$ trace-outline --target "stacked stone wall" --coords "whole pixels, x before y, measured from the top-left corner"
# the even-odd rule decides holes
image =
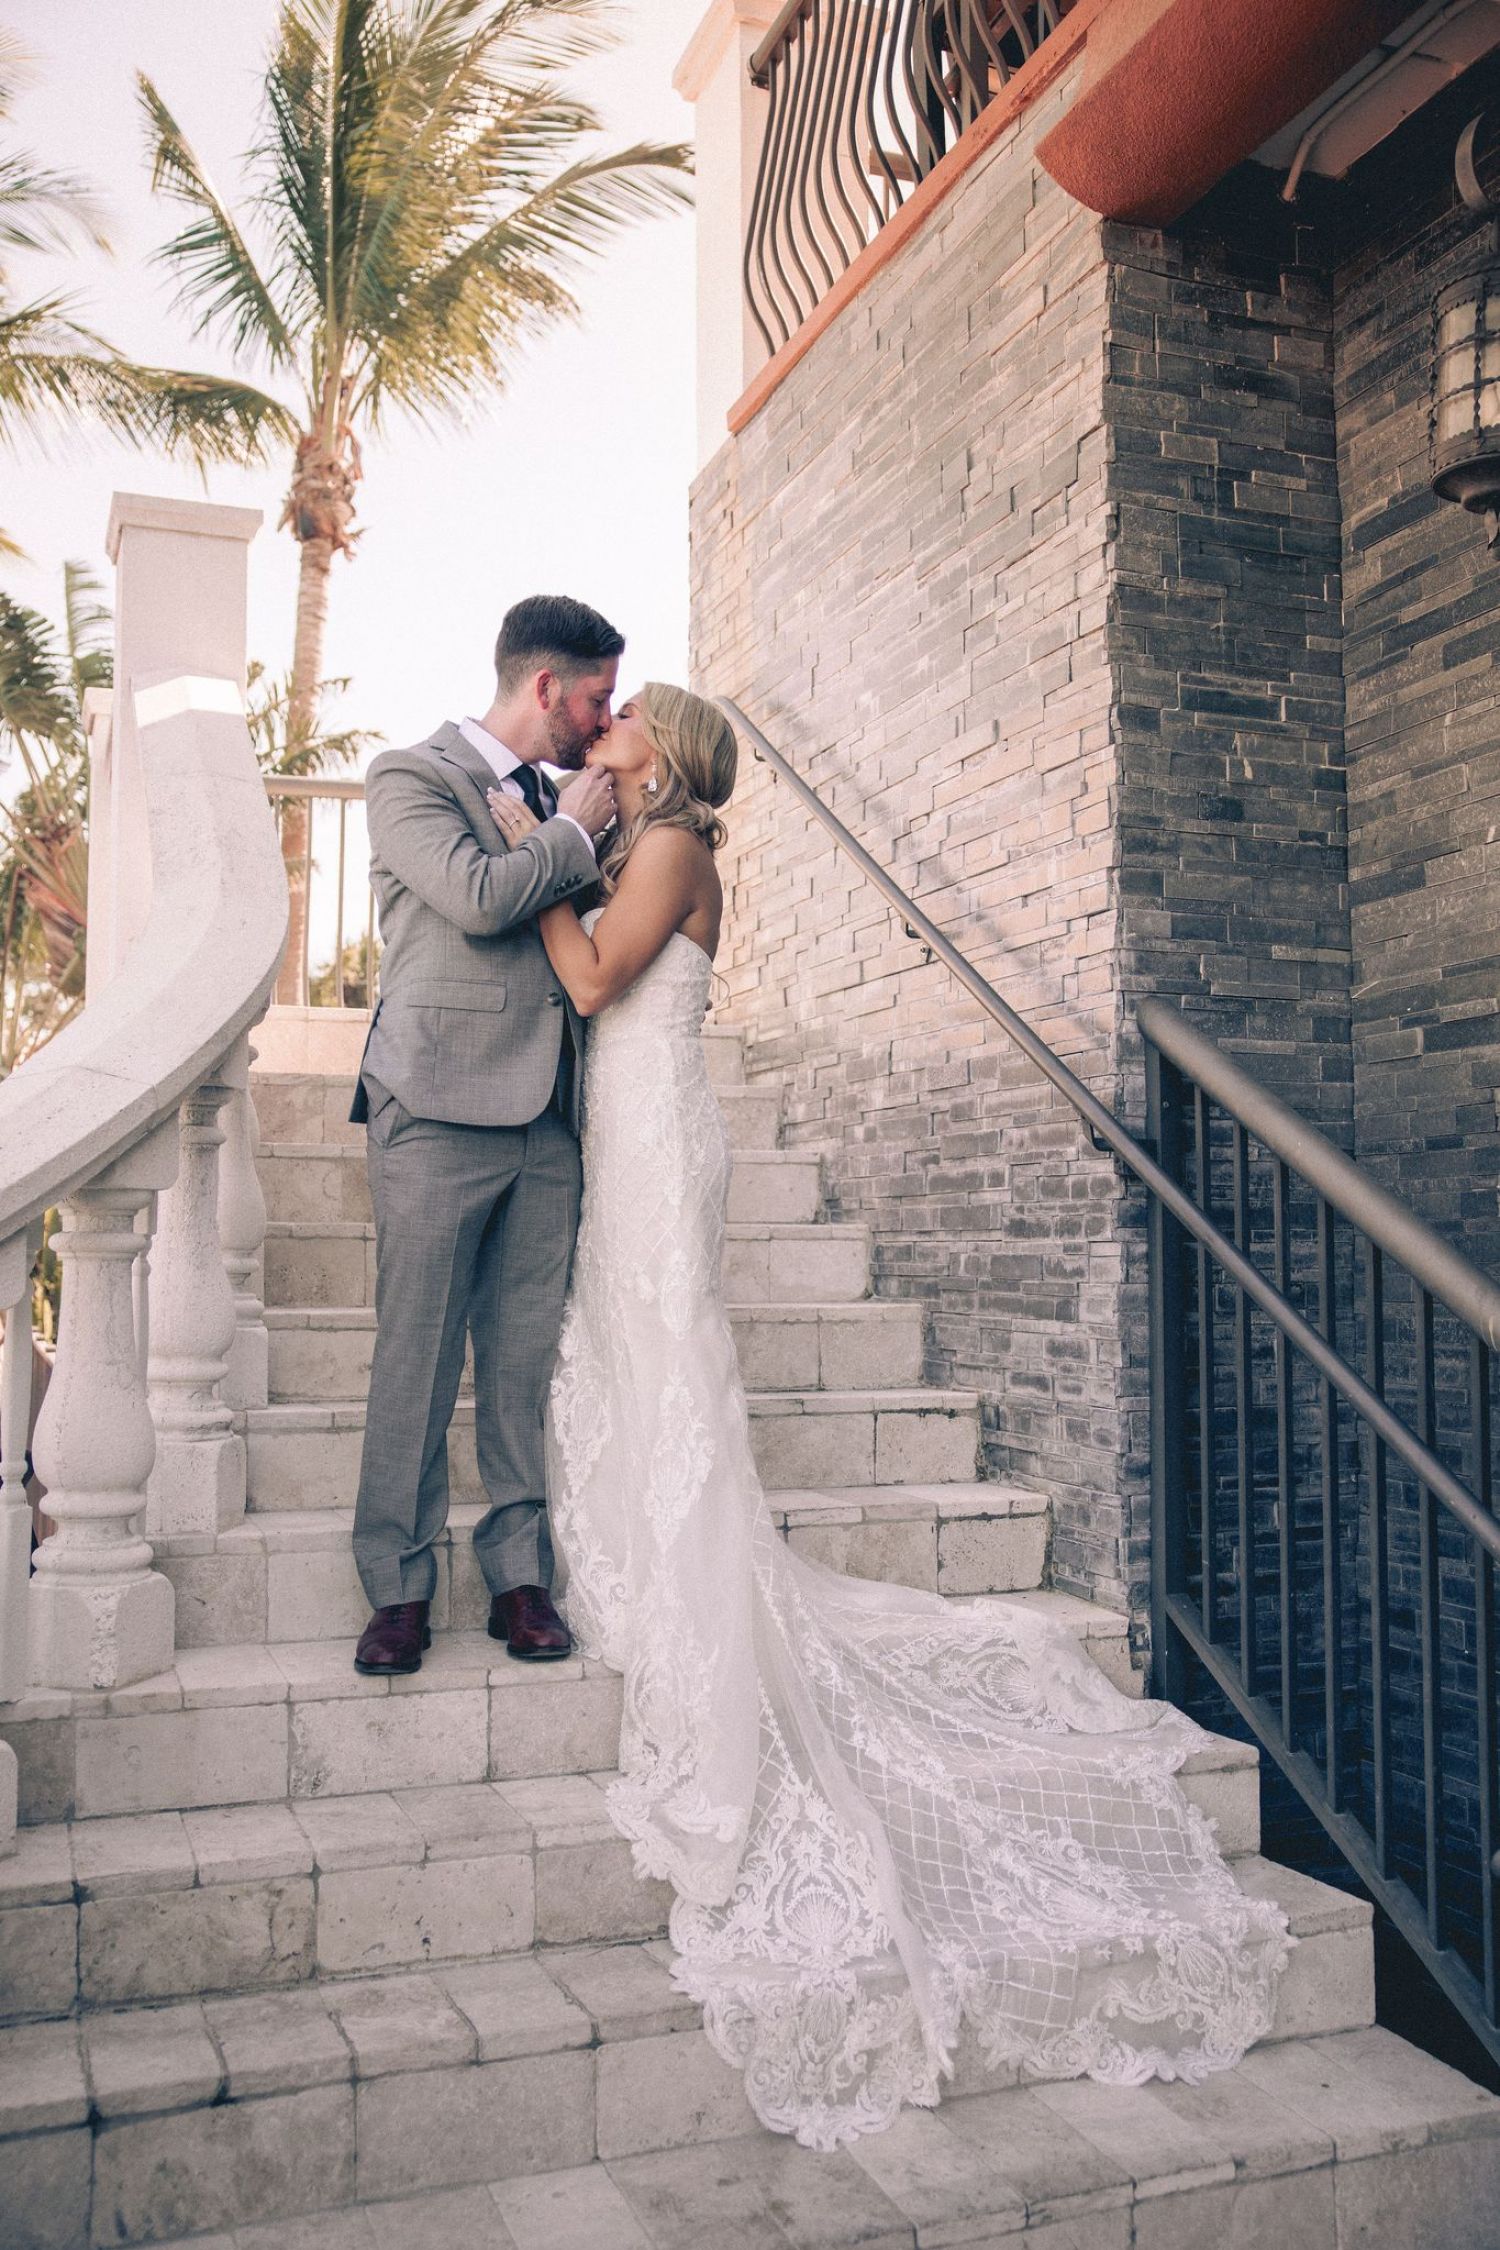
[[[1133,1009],[1144,995],[1165,997],[1286,1100],[1348,1148],[1352,1139],[1338,479],[1332,391],[1331,295],[1312,231],[1279,208],[1270,175],[1250,167],[1169,236],[1111,225],[1104,234],[1111,270],[1105,411],[1114,509],[1110,626],[1119,755],[1119,978],[1125,1111],[1143,1123],[1143,1077]],[[1144,1223],[1132,1202],[1121,1313],[1133,1451],[1149,1448]],[[1149,1575],[1149,1523],[1139,1503],[1132,1509],[1126,1578],[1135,1590]],[[1268,1227],[1269,1176],[1257,1165],[1251,1187],[1256,1234]],[[1216,1180],[1221,1215],[1227,1207],[1227,1147]],[[1225,1537],[1235,1512],[1227,1490],[1220,1498]],[[1275,1425],[1261,1416],[1262,1454]],[[1304,1234],[1298,1279],[1312,1252]]]
[[[1102,408],[1108,279],[1097,221],[1062,196],[1031,154],[1067,95],[1062,88],[1020,119],[708,468],[694,495],[694,673],[702,688],[732,693],[943,928],[1109,1103],[1117,1094],[1116,770],[1107,630],[1108,463]],[[1054,1495],[1052,1572],[1058,1581],[1124,1600],[1120,1190],[1113,1168],[979,1008],[905,936],[893,915],[763,769],[750,771],[735,802],[725,866],[731,901],[719,1009],[750,1036],[752,1064],[789,1073],[791,1140],[828,1148],[835,1209],[874,1228],[878,1290],[931,1308],[929,1378],[981,1391],[987,1468],[1034,1482]]]
[[[1488,1271],[1500,1273],[1500,874],[1500,556],[1487,550],[1480,521],[1431,495],[1428,417],[1433,298],[1484,255],[1484,236],[1454,194],[1450,152],[1462,121],[1500,93],[1500,67],[1472,78],[1362,171],[1360,209],[1336,273],[1335,376],[1343,518],[1356,1111],[1360,1160]]]
[[[1065,83],[1016,123],[709,466],[694,495],[694,666],[701,686],[735,694],[877,856],[1107,1102],[1143,1122],[1138,999],[1165,995],[1492,1270],[1500,1266],[1500,685],[1500,575],[1475,523],[1429,496],[1426,409],[1431,297],[1471,250],[1446,171],[1450,119],[1408,127],[1343,190],[1313,182],[1289,214],[1269,173],[1247,165],[1169,235],[1102,225],[1058,193],[1032,152],[1070,90]],[[1073,1119],[764,770],[750,772],[733,813],[721,1012],[750,1035],[753,1062],[792,1075],[791,1138],[828,1148],[835,1208],[873,1226],[878,1289],[930,1308],[930,1377],[982,1392],[987,1469],[1036,1483],[1054,1496],[1053,1579],[1137,1608],[1146,1591],[1148,1454],[1143,1212]]]
[[[1486,255],[1486,238],[1454,193],[1451,152],[1464,121],[1500,95],[1500,65],[1483,66],[1363,165],[1334,276],[1335,391],[1342,507],[1356,1147],[1361,1164],[1493,1277],[1500,1274],[1500,556],[1487,550],[1481,522],[1431,494],[1428,416],[1434,297]],[[1467,1540],[1440,1520],[1439,1542],[1446,1617],[1439,1652],[1441,1856],[1460,1869],[1475,1862],[1480,1799],[1475,1730],[1473,1571]],[[1398,1858],[1420,1868],[1423,1820],[1419,1504],[1409,1478],[1393,1478],[1388,1547],[1396,1674],[1390,1697]],[[1435,1337],[1437,1428],[1445,1455],[1472,1478],[1475,1378],[1466,1336],[1439,1311]],[[1408,1415],[1415,1411],[1414,1322],[1409,1292],[1390,1284],[1386,1365]],[[1446,1903],[1461,1924],[1478,1913],[1473,1887],[1454,1879]],[[1482,144],[1490,185],[1500,188],[1491,135]]]

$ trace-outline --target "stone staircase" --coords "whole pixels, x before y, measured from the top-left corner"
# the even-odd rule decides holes
[[[603,1807],[619,1729],[620,1682],[595,1664],[520,1667],[482,1633],[487,1602],[465,1534],[479,1510],[469,1424],[456,1431],[453,1536],[442,1551],[432,1655],[411,1679],[361,1680],[349,1661],[364,1609],[347,1546],[371,1340],[372,1248],[358,1133],[343,1121],[348,1079],[260,1078],[272,1403],[248,1416],[250,1512],[218,1533],[160,1541],[157,1561],[177,1587],[178,1655],[170,1672],[109,1694],[39,1691],[0,1713],[20,1760],[24,1830],[0,1880],[0,2244],[11,2250],[71,2250],[209,2234],[216,2250],[378,2250],[454,2241],[506,2250],[815,2250],[1020,2241],[1053,2250],[1187,2249],[1205,2242],[1411,2246],[1500,2241],[1500,2103],[1373,2026],[1369,1910],[1259,1857],[1258,1761],[1244,1745],[1215,1741],[1184,1774],[1248,1891],[1280,1899],[1298,1935],[1270,2043],[1201,2088],[1024,2084],[963,2048],[953,2098],[838,2157],[817,2157],[756,2129],[742,2090],[670,1983],[665,1888],[638,1880]],[[975,1478],[977,1400],[923,1387],[920,1308],[871,1300],[865,1231],[823,1221],[817,1161],[780,1148],[777,1090],[745,1083],[738,1042],[711,1031],[710,1052],[738,1150],[727,1274],[762,1472],[789,1540],[841,1568],[976,1599],[1002,1593],[1056,1612],[1122,1686],[1138,1691],[1121,1619],[1045,1587],[1046,1498]]]

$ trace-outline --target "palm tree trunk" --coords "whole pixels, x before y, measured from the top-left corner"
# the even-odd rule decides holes
[[[288,747],[292,749],[312,738],[320,700],[331,563],[335,552],[353,553],[354,490],[361,474],[359,448],[347,420],[347,390],[331,372],[324,383],[318,420],[298,442],[293,478],[282,520],[290,528],[300,547],[299,586],[288,720]],[[308,1005],[307,977],[304,972],[310,897],[311,808],[309,801],[292,799],[283,804],[282,847],[290,896],[288,943],[276,997],[282,1004]]]
[[[300,540],[299,580],[288,726],[289,743],[311,730],[316,718],[319,683],[322,677],[333,541],[324,535]],[[310,883],[311,805],[307,799],[288,798],[282,802],[281,843],[289,890],[289,921],[287,946],[275,997],[281,1005],[307,1006],[308,998],[304,972]]]

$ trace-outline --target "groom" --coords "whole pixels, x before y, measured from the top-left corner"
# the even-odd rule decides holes
[[[496,648],[497,695],[483,719],[444,724],[427,742],[377,757],[366,778],[372,873],[383,942],[379,993],[351,1116],[367,1124],[367,1160],[377,1236],[376,1336],[352,1543],[373,1614],[356,1648],[355,1670],[380,1676],[419,1670],[436,1574],[434,1547],[448,1512],[447,1436],[469,1334],[473,1344],[478,1467],[489,1505],[473,1536],[491,1599],[489,1632],[519,1658],[565,1657],[572,1643],[551,1601],[552,1550],[545,1504],[543,1417],[578,1221],[581,1176],[577,1132],[579,1024],[547,961],[534,917],[596,882],[595,842],[615,817],[610,777],[590,772],[569,788],[563,812],[540,762],[574,770],[608,728],[623,638],[598,612],[565,597],[536,596],[506,613]],[[494,787],[523,799],[544,824],[508,851],[485,800]]]

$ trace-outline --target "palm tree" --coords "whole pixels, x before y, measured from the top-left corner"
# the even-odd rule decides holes
[[[305,779],[353,765],[384,738],[372,730],[328,728],[321,717],[324,697],[346,693],[351,683],[347,675],[317,682],[310,725],[294,715],[290,674],[274,678],[259,660],[250,660],[246,680],[246,720],[259,767],[268,778]]]
[[[139,365],[126,359],[79,319],[76,299],[56,292],[25,300],[14,294],[13,253],[67,251],[84,244],[108,247],[98,207],[84,183],[0,142],[0,443],[9,448],[42,438],[49,427],[95,422],[114,435],[197,461],[248,460],[286,434],[280,409],[251,387],[202,375]],[[4,127],[27,72],[22,48],[10,33],[0,29],[0,128]],[[14,540],[0,530],[0,552],[17,553]]]
[[[502,387],[520,345],[578,309],[563,278],[581,256],[599,252],[625,223],[686,201],[687,148],[660,144],[578,153],[599,125],[590,108],[564,91],[558,74],[610,41],[605,0],[283,0],[250,167],[266,255],[215,188],[156,86],[141,78],[155,187],[185,208],[188,223],[160,254],[178,276],[179,300],[240,359],[252,353],[290,397],[297,430],[284,522],[301,550],[290,714],[298,730],[311,729],[322,664],[332,557],[352,554],[362,440],[400,411],[424,421],[453,420]],[[300,958],[299,862],[306,849],[289,825],[284,837],[294,897],[287,960]]]
[[[0,594],[0,762],[17,755],[26,780],[9,804],[0,805],[0,1077],[46,1042],[83,1004],[87,920],[87,758],[82,708],[88,690],[109,686],[112,668],[109,613],[98,600],[101,588],[80,563],[68,563],[64,571],[64,623],[60,636],[45,618]]]

